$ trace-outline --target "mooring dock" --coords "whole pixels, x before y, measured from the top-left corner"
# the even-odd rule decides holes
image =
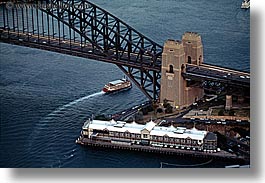
[[[126,150],[137,151],[142,152],[155,153],[172,155],[185,156],[197,158],[204,158],[211,159],[209,158],[223,160],[234,161],[238,163],[242,163],[249,162],[249,159],[244,157],[235,155],[222,150],[219,152],[213,153],[198,151],[187,150],[171,148],[157,147],[141,145],[134,144],[130,145],[120,144],[115,144],[108,142],[103,141],[93,140],[87,138],[79,137],[76,141],[77,144],[80,144],[85,146],[98,147],[108,148]]]

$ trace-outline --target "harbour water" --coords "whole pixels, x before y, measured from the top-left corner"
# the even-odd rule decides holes
[[[128,91],[106,95],[101,92],[102,87],[110,81],[122,78],[124,74],[114,65],[96,61],[34,49],[0,43],[0,153],[0,167],[141,167],[159,168],[161,162],[179,165],[167,167],[190,167],[194,165],[201,165],[195,167],[223,167],[229,163],[225,162],[194,159],[172,156],[109,149],[84,147],[74,143],[79,134],[83,123],[90,115],[111,114],[141,103],[147,99],[135,85]],[[188,0],[130,0],[126,1],[120,0],[105,1],[95,0],[94,3],[112,13],[148,37],[161,44],[167,39],[181,39],[181,35],[186,31],[193,31],[201,34],[204,47],[204,61],[208,63],[248,71],[250,70],[249,58],[250,52],[250,11],[240,9],[241,1],[237,0],[210,1],[202,0],[198,1]]]

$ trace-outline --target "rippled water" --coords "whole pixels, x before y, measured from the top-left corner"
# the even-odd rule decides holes
[[[179,157],[99,148],[95,149],[76,145],[75,140],[79,135],[83,122],[92,114],[110,114],[138,104],[148,99],[135,86],[130,90],[116,94],[106,95],[100,92],[106,82],[120,78],[124,75],[115,65],[39,50],[0,43],[0,118],[0,138],[1,152],[0,167],[160,167],[160,162],[164,162],[183,165],[199,164],[209,161]],[[158,0],[116,0],[108,1],[96,0],[95,3],[111,12],[144,34],[162,45],[167,38],[180,39],[182,34],[186,31],[195,31],[201,33],[204,46],[205,62],[218,65],[249,71],[249,10],[240,10],[241,1],[237,0],[210,1],[202,0],[198,1],[186,0],[170,0],[166,1]],[[202,167],[223,167],[227,162],[214,161]]]

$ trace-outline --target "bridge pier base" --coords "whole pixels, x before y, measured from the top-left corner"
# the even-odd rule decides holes
[[[226,95],[226,103],[225,110],[230,110],[232,107],[232,95]]]

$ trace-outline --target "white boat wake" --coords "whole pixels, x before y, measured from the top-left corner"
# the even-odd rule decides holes
[[[48,130],[45,132],[49,133],[49,139],[47,138],[52,145],[53,141],[52,138],[57,138],[58,133],[55,132],[60,129],[57,129],[58,126],[48,126],[47,128],[47,125],[51,124],[51,125],[56,123],[49,123],[52,122],[52,119],[57,119],[55,118],[60,117],[60,115],[63,111],[64,110],[77,104],[88,99],[98,96],[102,95],[105,93],[102,91],[100,92],[94,93],[75,100],[64,105],[60,107],[59,107],[47,115],[35,124],[35,126],[33,130],[29,137],[30,140],[29,141],[28,147],[29,153],[32,153],[36,151],[37,150],[42,148],[43,144],[41,144],[35,139],[38,139],[40,135],[38,135],[44,131],[44,130]],[[71,158],[75,155],[71,155],[67,158]],[[34,148],[34,151],[32,151],[32,148]],[[51,150],[51,152],[54,152],[54,150]],[[33,145],[34,143],[34,147]]]
[[[46,116],[51,116],[65,109],[78,103],[90,98],[104,94],[106,92],[100,91],[102,92],[98,92],[84,97],[77,99],[73,101],[58,108]]]

